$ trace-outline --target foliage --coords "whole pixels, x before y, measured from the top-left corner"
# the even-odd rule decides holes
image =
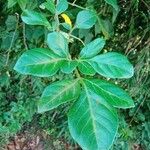
[[[111,48],[116,50],[122,53],[126,53],[135,65],[135,74],[133,78],[125,81],[123,80],[119,81],[115,79],[115,84],[120,83],[125,89],[129,91],[136,101],[136,107],[128,111],[122,111],[122,118],[119,119],[120,124],[119,133],[117,134],[118,140],[116,140],[113,149],[130,149],[135,143],[148,150],[149,137],[148,139],[149,105],[148,101],[149,97],[147,92],[149,87],[149,82],[148,78],[149,70],[148,60],[149,56],[148,35],[149,30],[148,25],[148,15],[147,6],[142,2],[131,1],[129,2],[119,2],[121,12],[115,23],[112,25],[115,14],[114,8],[101,1],[101,5],[98,5],[96,1],[89,0],[87,1],[78,2],[78,5],[81,5],[91,9],[95,8],[99,15],[98,22],[94,25],[95,29],[79,29],[79,33],[76,29],[73,33],[74,36],[79,36],[86,45],[92,41],[94,37],[98,38],[103,35],[105,39],[110,39],[112,40],[107,40],[106,45],[101,53],[108,51],[111,51]],[[55,76],[44,79],[19,76],[12,70],[14,63],[19,55],[25,51],[24,48],[32,49],[37,47],[46,47],[46,39],[44,39],[49,31],[39,26],[35,26],[33,27],[22,24],[22,22],[18,22],[18,18],[13,14],[16,12],[21,13],[17,4],[6,11],[6,2],[1,2],[3,5],[1,11],[4,17],[2,19],[3,25],[1,25],[1,56],[0,63],[2,76],[1,85],[1,104],[2,112],[8,112],[13,107],[10,103],[14,101],[19,104],[20,100],[31,102],[34,98],[38,99],[43,87],[54,81],[62,80],[62,78],[72,79],[71,75],[66,75],[58,71]],[[36,127],[36,122],[39,122],[38,127],[45,130],[47,134],[54,135],[53,138],[55,137],[59,138],[60,136],[70,141],[66,128],[67,128],[66,117],[62,114],[66,114],[70,104],[65,104],[66,108],[65,110],[63,106],[56,110],[45,113],[41,115],[37,115],[33,118],[39,118],[32,121],[31,126]],[[27,8],[33,11],[33,9],[40,5],[46,15],[46,18],[51,21],[52,30],[55,30],[55,24],[52,20],[54,9],[50,11],[46,6],[50,1],[43,3],[39,1],[31,6],[28,1]],[[69,50],[72,56],[76,57],[80,53],[79,50],[83,48],[79,42],[81,41],[75,41],[71,36],[69,42],[73,42],[69,46]],[[79,7],[73,6],[71,1],[70,4],[69,11],[64,12],[70,17],[71,24],[73,25],[75,21],[75,17],[79,11]],[[61,30],[66,31],[71,28],[59,17]],[[11,41],[13,36],[14,36],[11,48],[10,49],[10,55],[8,63],[9,67],[5,67],[6,58]],[[7,16],[12,21],[6,21]],[[7,28],[3,26],[5,21],[6,22]],[[15,30],[17,21],[19,26]],[[7,127],[4,122],[2,127]],[[65,34],[61,32],[68,40],[68,38]],[[139,20],[143,21],[139,25]],[[5,133],[4,138],[8,137]],[[150,2],[146,1],[144,2],[148,4]],[[35,10],[39,12],[39,8]],[[30,102],[25,104],[30,105]],[[14,93],[12,100],[12,93]],[[52,12],[51,15],[48,11]],[[26,120],[22,121],[26,123]],[[2,118],[3,122],[5,119]],[[112,8],[112,12],[110,8]],[[113,25],[115,29],[114,31]]]
[[[35,11],[31,11],[27,9],[23,10],[22,19],[26,24],[33,25],[42,25],[53,31],[47,35],[47,42],[49,49],[41,48],[35,48],[23,53],[15,65],[14,69],[20,73],[27,75],[31,75],[41,77],[47,77],[55,75],[60,69],[63,73],[72,74],[73,79],[58,81],[46,87],[38,103],[38,111],[39,113],[47,111],[67,102],[74,101],[73,105],[70,109],[68,115],[68,121],[70,132],[73,137],[83,149],[109,149],[115,137],[118,126],[118,118],[117,113],[114,107],[123,108],[127,108],[134,107],[133,101],[128,95],[128,94],[116,86],[110,84],[102,80],[91,79],[97,73],[108,78],[129,78],[133,76],[133,68],[132,66],[125,56],[122,55],[115,52],[111,52],[99,55],[99,53],[103,48],[105,44],[105,40],[101,38],[95,40],[86,45],[82,42],[84,46],[78,56],[70,55],[68,46],[70,38],[73,34],[71,33],[76,29],[88,29],[94,26],[97,20],[98,16],[94,11],[87,10],[79,11],[74,25],[68,33],[61,30],[58,15],[64,12],[68,7],[68,1],[57,1],[55,6],[54,25],[52,28],[45,16]],[[85,75],[91,75],[90,79]],[[75,37],[81,41],[81,38]],[[80,73],[84,74],[80,75]]]

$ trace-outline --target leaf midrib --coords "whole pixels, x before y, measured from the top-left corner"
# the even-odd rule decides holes
[[[104,92],[108,93],[108,94],[113,96],[119,99],[124,101],[124,102],[128,104],[128,102],[126,100],[122,99],[121,99],[117,96],[110,92],[105,90],[101,87],[91,81],[87,79],[83,79],[86,80],[88,82],[89,82],[94,85],[98,88],[102,90]]]
[[[96,128],[94,123],[95,121],[94,122],[95,118],[93,114],[92,115],[93,111],[92,113],[92,108],[89,95],[86,85],[83,83],[83,87],[84,86],[87,97],[87,98],[89,104],[89,106],[90,110],[89,108],[91,117],[92,118],[94,119],[91,119],[92,121],[93,128],[95,136],[97,146],[98,148],[98,141],[96,133]]]
[[[49,101],[46,104],[47,106],[49,103],[54,103],[52,101],[53,101],[58,97],[64,92],[66,91],[73,86],[78,82],[78,79],[73,82],[72,84],[69,84],[69,86],[67,86],[67,88],[63,88],[63,90],[61,91],[56,95]],[[46,96],[44,98],[49,98],[50,96]],[[68,85],[68,84],[67,84]],[[43,97],[42,98],[43,98]]]
[[[58,63],[59,61],[66,60],[65,58],[61,58],[57,59],[53,59],[52,61],[45,61],[41,63],[37,63],[24,65],[24,66],[28,66],[41,65],[46,65],[54,63]],[[23,66],[22,65],[22,67],[23,67]]]

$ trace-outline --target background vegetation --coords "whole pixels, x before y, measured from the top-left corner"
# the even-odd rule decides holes
[[[73,150],[79,148],[73,141],[68,131],[67,122],[67,116],[65,115],[67,111],[67,107],[62,106],[58,109],[41,115],[36,114],[36,103],[44,87],[49,83],[65,76],[64,74],[60,73],[53,77],[46,79],[42,79],[29,76],[24,76],[20,75],[13,70],[13,67],[17,59],[23,52],[29,48],[40,47],[45,47],[45,38],[46,30],[39,26],[28,26],[23,23],[20,18],[21,11],[18,5],[10,8],[5,0],[1,0],[0,3],[0,147],[3,148],[8,143],[14,139],[15,135],[25,135],[25,137],[34,137],[38,135],[44,144],[45,149],[50,149],[48,148],[59,150],[65,149]],[[135,75],[131,79],[119,81],[115,80],[115,84],[120,84],[125,90],[126,88],[134,100],[136,107],[129,110],[121,110],[120,114],[120,126],[118,135],[112,150],[126,150],[135,149],[150,150],[150,0],[119,0],[120,12],[115,20],[115,13],[112,14],[111,7],[102,0],[84,0],[75,2],[81,6],[94,7],[100,15],[101,20],[101,24],[97,24],[93,30],[80,30],[78,34],[87,43],[94,37],[100,34],[108,39],[105,51],[114,50],[125,54],[134,65],[135,71]],[[70,17],[74,23],[74,17],[80,8],[70,6],[68,12],[66,12]],[[32,0],[28,7],[33,8],[37,8],[44,1],[40,0]],[[77,42],[71,46],[74,51],[80,48],[80,44]],[[71,4],[73,1],[69,1]]]

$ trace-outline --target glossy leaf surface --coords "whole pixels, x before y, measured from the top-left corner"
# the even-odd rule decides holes
[[[49,33],[47,39],[47,43],[49,47],[53,52],[62,57],[67,57],[69,56],[68,43],[67,39],[60,33],[58,32],[51,32],[53,33]]]
[[[134,107],[134,103],[131,97],[123,90],[117,86],[106,81],[98,79],[85,79],[84,82],[86,85],[86,86],[90,87],[92,91],[97,93],[100,97],[106,101],[111,105],[118,108],[127,108]]]
[[[57,6],[56,5],[56,10],[57,14],[61,14],[62,13],[66,10],[67,10],[68,6],[68,4],[67,0],[59,0]]]
[[[115,52],[110,52],[108,53],[99,55],[94,57],[95,58],[90,59],[90,63],[93,67],[97,73],[98,73],[103,76],[110,78],[129,78],[133,76],[134,71],[133,67],[126,57],[125,56]]]
[[[54,0],[48,0],[41,5],[43,6],[53,14],[55,14],[56,8],[55,9],[55,5],[53,1]]]
[[[36,48],[36,49],[29,50],[22,54],[22,55],[18,60],[14,68],[14,69],[20,73],[28,75],[32,75],[42,77],[48,77],[54,75],[59,69],[65,59],[61,58],[57,55],[52,52],[51,50],[47,49],[40,48]]]
[[[80,58],[89,58],[93,57],[99,53],[103,48],[105,44],[105,40],[101,38],[98,38],[88,44],[81,50],[80,54]]]
[[[70,101],[73,101],[78,98],[78,97],[80,93],[80,85],[78,79],[74,80],[66,80],[60,81],[53,83],[45,89],[40,100],[39,99],[38,108],[38,112],[41,113],[52,109],[55,108],[60,105]]]
[[[68,115],[68,119],[69,129],[72,136],[84,150],[108,150],[114,140],[117,131],[118,125],[118,120],[116,110],[107,103],[102,100],[101,97],[90,91],[90,87],[86,87],[82,92],[80,97],[74,104],[70,110],[69,114]]]
[[[24,23],[25,21],[26,24],[33,25],[41,25],[45,26],[49,28],[51,27],[50,24],[44,15],[38,12],[31,10],[24,10],[21,16],[21,17]]]
[[[87,60],[83,61],[79,60],[78,64],[78,68],[81,73],[85,75],[95,75],[96,72],[93,68],[88,61],[89,60],[85,61]]]
[[[81,11],[80,11],[77,16],[76,25],[75,24],[76,28],[84,29],[88,29],[92,27],[95,23],[97,19],[95,13],[91,11],[85,10]]]
[[[74,60],[68,60],[64,61],[64,63],[62,67],[61,66],[61,71],[64,73],[68,74],[73,73],[73,72],[76,68],[78,64],[78,62]]]

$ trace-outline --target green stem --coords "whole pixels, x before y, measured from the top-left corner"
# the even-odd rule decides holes
[[[85,43],[79,38],[75,36],[71,35],[69,36],[71,37],[78,40],[79,41],[85,46]]]
[[[69,5],[76,7],[80,9],[86,10],[88,8],[85,8],[74,3],[75,2],[71,3],[69,2],[68,1]]]
[[[59,32],[60,30],[59,25],[60,27],[59,17],[56,11],[55,16],[56,27],[56,31]],[[57,5],[59,1],[57,0],[56,5]]]

